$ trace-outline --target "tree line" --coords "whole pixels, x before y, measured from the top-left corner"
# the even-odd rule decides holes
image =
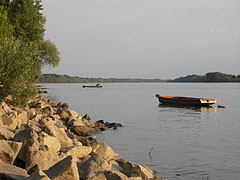
[[[18,105],[26,103],[28,99],[36,94],[36,88],[32,83],[37,83],[41,75],[41,68],[46,65],[54,67],[58,65],[60,60],[59,52],[54,44],[49,40],[45,40],[44,37],[46,19],[41,12],[44,8],[41,4],[41,0],[0,0],[0,99],[8,98],[13,103]]]
[[[164,80],[156,78],[154,79],[133,78],[86,78],[82,77],[65,75],[51,74],[42,74],[39,80],[39,83],[149,83],[170,82],[195,82],[193,83],[200,82],[240,82],[240,75],[235,76],[237,75],[226,74],[218,72],[210,72],[203,75],[198,75],[192,74],[194,75],[188,75],[184,77],[180,77],[173,80]]]
[[[51,74],[44,74],[40,77],[39,82],[40,83],[140,83],[144,82],[148,83],[155,82],[164,82],[164,80],[158,79],[151,79],[133,78],[86,78],[82,77],[65,75]]]
[[[228,74],[217,72],[210,72],[203,75],[198,75],[192,74],[194,75],[188,75],[184,77],[180,77],[173,80],[170,82],[240,82],[240,75],[236,75]]]

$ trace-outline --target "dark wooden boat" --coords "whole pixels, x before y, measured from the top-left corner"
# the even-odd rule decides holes
[[[157,94],[156,96],[161,104],[176,105],[193,106],[203,106],[207,107],[211,105],[216,103],[217,100],[215,99],[198,98],[187,97],[175,96],[161,96]]]
[[[88,86],[84,85],[81,87],[86,88],[102,88],[103,86],[102,85],[98,83],[99,84],[97,84],[93,86]]]

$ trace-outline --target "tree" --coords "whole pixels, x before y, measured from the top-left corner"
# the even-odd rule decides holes
[[[0,84],[4,86],[0,90],[0,98],[2,99],[10,95],[11,95],[14,103],[18,105],[26,103],[29,97],[35,94],[35,88],[31,84],[31,73],[33,65],[37,62],[32,60],[36,55],[36,51],[32,50],[31,44],[25,42],[15,38],[12,34],[13,30],[12,26],[8,23],[7,18],[7,12],[4,8],[0,6]]]
[[[49,40],[44,40],[44,34],[45,30],[44,26],[46,19],[41,12],[42,9],[41,0],[1,0],[0,3],[0,84],[4,86],[0,88],[0,100],[10,95],[13,100],[12,102],[16,104],[23,104],[36,92],[34,86],[31,84],[37,82],[41,74],[41,66],[48,65],[53,67],[57,66],[60,60],[59,53],[55,45]]]
[[[49,40],[44,40],[44,34],[45,30],[44,26],[46,22],[46,19],[41,12],[43,8],[41,4],[41,0],[13,0],[10,4],[9,12],[10,10],[9,17],[10,21],[14,28],[14,36],[17,38],[23,39],[25,41],[30,41],[34,43],[37,47],[38,51],[38,56],[37,61],[39,61],[40,62],[42,66],[47,65],[54,67],[55,67],[59,64],[60,60],[59,52],[54,44]]]

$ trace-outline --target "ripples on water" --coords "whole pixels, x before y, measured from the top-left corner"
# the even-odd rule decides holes
[[[104,142],[109,145],[126,160],[132,161],[150,167],[153,171],[170,180],[200,180],[204,179],[215,180],[232,180],[239,179],[240,175],[240,112],[239,114],[240,101],[239,84],[224,84],[220,83],[216,84],[190,84],[161,83],[157,84],[104,84],[104,88],[100,89],[82,89],[82,84],[47,84],[50,93],[47,96],[56,100],[69,103],[71,109],[73,109],[83,115],[87,113],[95,120],[103,119],[104,121],[123,123],[124,127],[117,130],[111,130],[102,132],[97,135],[99,140]],[[159,106],[155,94],[171,95],[214,98],[218,99],[217,105],[220,104],[227,106],[227,109],[207,108],[190,108],[163,106]],[[151,157],[148,155],[152,147]]]

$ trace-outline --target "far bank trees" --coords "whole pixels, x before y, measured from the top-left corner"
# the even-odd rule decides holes
[[[45,65],[54,67],[58,65],[60,58],[59,53],[55,45],[49,40],[44,40],[44,34],[45,30],[44,26],[46,19],[41,12],[43,8],[41,4],[41,0],[1,0],[0,3],[0,86],[0,100],[10,95],[12,98],[12,103],[17,104],[23,104],[37,92],[32,84],[37,82],[41,75],[41,68]]]

